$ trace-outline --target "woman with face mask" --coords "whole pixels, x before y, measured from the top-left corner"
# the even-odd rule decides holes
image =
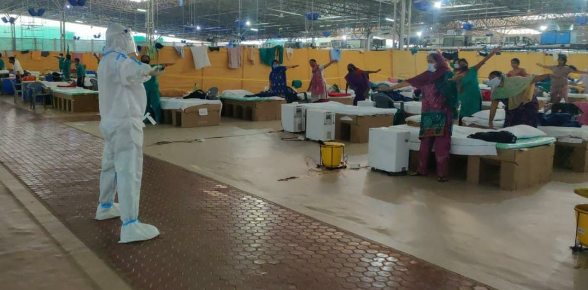
[[[283,97],[287,94],[288,90],[287,84],[286,71],[291,68],[295,68],[299,65],[289,66],[280,66],[277,60],[273,60],[272,69],[269,76],[270,86],[270,91],[274,93],[278,96]]]
[[[580,71],[567,65],[567,55],[560,54],[558,58],[558,65],[554,66],[548,66],[537,63],[537,65],[543,68],[551,70],[553,73],[553,77],[551,77],[551,85],[550,89],[551,103],[556,104],[560,102],[562,98],[568,103],[568,78],[569,74],[573,73],[578,74],[588,74],[588,72]]]
[[[146,91],[147,97],[147,104],[146,113],[150,113],[150,114],[157,123],[160,123],[162,119],[161,104],[159,86],[158,80],[156,75],[154,75],[146,82],[144,82],[144,86]],[[141,62],[149,65],[150,63],[150,57],[147,55],[141,55]],[[161,74],[163,70],[171,64],[158,64],[162,67]],[[156,65],[151,65],[152,67]]]
[[[451,80],[454,74],[448,66],[441,54],[435,53],[427,55],[428,70],[393,87],[381,89],[386,91],[399,89],[408,86],[412,86],[422,91],[422,103],[421,126],[419,136],[421,141],[419,153],[419,164],[418,171],[411,175],[420,176],[427,175],[429,155],[434,147],[437,164],[437,175],[440,182],[447,182],[449,160],[450,156],[451,136],[453,120],[457,115],[457,87],[455,82]]]
[[[482,95],[479,87],[478,72],[481,67],[493,56],[501,49],[501,47],[497,47],[480,62],[476,65],[470,68],[466,59],[459,59],[460,70],[453,79],[454,81],[458,81],[459,93],[459,100],[461,105],[460,114],[460,119],[464,117],[469,117],[482,110]]]
[[[327,101],[327,84],[324,75],[324,70],[337,61],[336,60],[332,60],[328,63],[324,65],[319,65],[315,59],[311,59],[309,62],[310,67],[312,68],[311,81],[308,89],[311,93],[311,102],[322,102]]]
[[[510,77],[499,71],[490,72],[488,85],[492,88],[492,101],[489,119],[489,128],[494,128],[493,122],[499,102],[503,103],[505,107],[506,115],[504,127],[509,127],[519,125],[528,125],[534,127],[538,127],[538,111],[539,107],[537,99],[534,94],[535,90],[535,83],[543,80],[549,77],[549,74],[532,77],[522,77],[518,76]]]

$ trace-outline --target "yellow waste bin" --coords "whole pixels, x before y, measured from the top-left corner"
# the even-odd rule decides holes
[[[342,161],[344,150],[344,144],[336,142],[326,142],[323,144],[321,144],[321,157],[322,165],[326,167],[331,169],[338,168],[342,166]]]
[[[576,219],[577,225],[577,230],[576,234],[578,242],[583,246],[588,247],[588,204],[579,204],[575,206]]]

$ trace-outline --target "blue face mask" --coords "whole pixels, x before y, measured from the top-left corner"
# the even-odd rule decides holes
[[[431,63],[429,63],[428,66],[428,71],[433,72],[437,71],[436,70],[435,65]]]
[[[279,64],[273,64],[272,67],[275,68],[279,67]]]

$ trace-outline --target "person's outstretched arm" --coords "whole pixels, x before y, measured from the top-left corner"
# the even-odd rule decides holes
[[[479,70],[486,62],[498,52],[500,51],[502,47],[500,46],[495,48],[491,51],[491,53],[487,55],[484,59],[474,66],[475,71],[476,70]]]
[[[551,66],[544,65],[539,63],[536,63],[536,65],[545,69],[551,69]]]
[[[404,81],[391,87],[385,88],[381,88],[380,91],[392,91],[405,87],[411,86],[410,82]]]
[[[538,75],[534,77],[532,82],[535,83],[542,81],[550,77],[552,75],[550,74],[544,74],[542,75]]]
[[[499,102],[499,100],[492,100],[489,117],[489,122],[488,126],[490,129],[494,129],[494,127],[493,123],[498,106]]]
[[[331,61],[323,66],[324,68],[325,69],[334,63],[339,62],[335,60],[331,60]]]

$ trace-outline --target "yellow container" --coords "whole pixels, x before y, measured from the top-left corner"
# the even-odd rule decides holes
[[[584,246],[588,248],[588,204],[580,204],[575,206],[576,217],[577,225],[577,230],[576,235],[579,243]]]
[[[326,142],[320,147],[321,152],[322,162],[323,166],[330,168],[336,168],[340,167],[342,163],[342,159],[345,145],[343,143],[333,142]]]

